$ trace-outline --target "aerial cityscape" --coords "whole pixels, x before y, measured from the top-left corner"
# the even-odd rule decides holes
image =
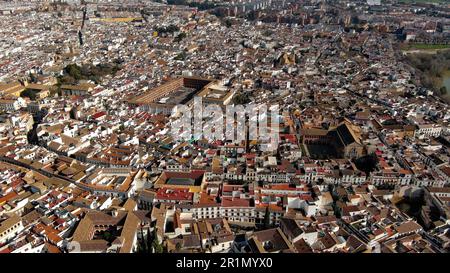
[[[449,253],[450,244],[450,0],[31,0],[0,0],[0,253],[236,253],[401,253]]]

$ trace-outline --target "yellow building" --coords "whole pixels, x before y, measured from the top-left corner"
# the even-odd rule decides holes
[[[19,83],[21,82],[19,82],[15,81],[17,82],[5,83],[0,83],[0,94],[6,97],[14,96],[16,97],[20,97],[20,95],[25,89],[26,88]]]

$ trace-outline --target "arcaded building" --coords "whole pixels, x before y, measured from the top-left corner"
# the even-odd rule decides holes
[[[337,158],[357,158],[362,156],[365,154],[365,150],[361,140],[361,136],[356,127],[346,120],[335,127],[327,129],[304,129],[300,131],[302,142],[313,158],[320,153],[322,157]],[[317,153],[313,150],[319,151]]]
[[[156,114],[156,113],[169,114],[176,105],[184,104],[182,105],[190,104],[195,96],[200,96],[204,104],[215,103],[221,105],[225,105],[229,103],[232,97],[232,92],[226,87],[219,84],[214,80],[196,77],[180,77],[169,81],[140,95],[129,100],[129,103],[140,106],[141,110]]]

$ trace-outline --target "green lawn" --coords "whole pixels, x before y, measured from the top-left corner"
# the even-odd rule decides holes
[[[405,43],[407,44],[402,44],[400,48],[404,51],[408,51],[417,50],[423,51],[425,53],[431,52],[435,52],[438,50],[450,49],[450,45],[440,44],[415,44],[413,43],[409,44]]]
[[[446,49],[450,48],[450,45],[440,44],[411,44],[407,46],[411,49],[428,49],[432,50],[439,49]]]
[[[399,0],[399,2],[404,3],[415,3],[413,2],[418,3],[448,3],[448,0]]]

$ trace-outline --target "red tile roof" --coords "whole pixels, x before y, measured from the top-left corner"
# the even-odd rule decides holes
[[[161,188],[157,191],[156,195],[156,199],[161,200],[163,200],[188,201],[193,199],[193,193],[188,190],[189,189],[175,189]]]
[[[245,199],[228,197],[223,197],[222,202],[222,207],[249,207],[250,205],[250,201],[249,199]]]
[[[93,119],[97,119],[107,114],[105,113],[107,112],[102,111],[100,112],[98,112],[93,115],[92,116]]]

